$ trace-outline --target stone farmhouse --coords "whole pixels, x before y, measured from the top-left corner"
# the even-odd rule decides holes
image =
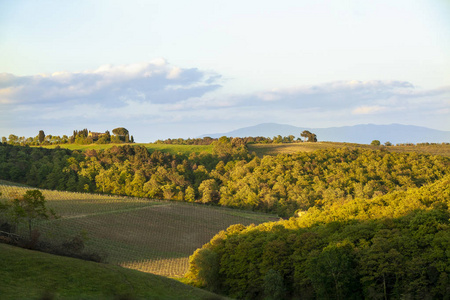
[[[101,136],[107,134],[105,133],[93,132],[89,131],[88,133],[88,137],[91,137],[93,141],[94,140],[98,140]]]

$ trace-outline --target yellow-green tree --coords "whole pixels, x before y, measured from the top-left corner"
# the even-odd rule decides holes
[[[56,217],[55,212],[51,209],[47,209],[46,204],[45,198],[42,193],[38,190],[27,190],[23,196],[14,199],[11,204],[12,214],[14,219],[16,223],[21,222],[27,223],[30,237],[31,239],[32,228],[32,224],[35,220],[40,219],[48,219],[51,217]]]

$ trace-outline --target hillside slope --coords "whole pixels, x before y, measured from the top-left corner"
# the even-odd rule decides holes
[[[151,274],[144,273],[115,266],[90,262],[71,258],[56,256],[44,253],[18,248],[0,243],[0,275],[1,279],[0,290],[1,299],[33,299],[47,297],[54,297],[58,299],[175,299],[222,299],[220,297],[208,292],[191,287],[174,280]]]
[[[355,199],[318,208],[314,207],[294,218],[287,220],[252,226],[235,225],[219,233],[207,244],[193,254],[190,259],[190,271],[186,276],[198,284],[240,299],[262,299],[276,292],[279,299],[363,299],[447,299],[450,294],[450,251],[450,210],[450,175],[421,187],[397,191],[370,199]]]
[[[104,262],[164,276],[182,277],[188,268],[188,258],[194,250],[206,243],[218,232],[233,224],[259,224],[266,221],[279,220],[274,215],[262,214],[229,209],[176,202],[154,200],[82,193],[75,193],[46,190],[41,190],[46,200],[47,207],[53,209],[61,218],[54,220],[42,220],[34,222],[34,228],[38,229],[40,233],[39,241],[59,245],[66,242],[77,236],[84,236],[84,252],[101,254],[104,258]],[[0,181],[0,200],[9,198],[13,195],[22,195],[31,188],[14,186],[14,184]],[[21,223],[18,228],[18,233],[24,236],[28,235],[27,226]],[[2,220],[0,213],[0,225]]]

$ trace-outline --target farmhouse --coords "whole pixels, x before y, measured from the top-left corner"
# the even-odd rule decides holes
[[[88,137],[91,137],[93,141],[94,140],[98,140],[101,136],[107,134],[105,133],[93,132],[89,131],[88,133]]]

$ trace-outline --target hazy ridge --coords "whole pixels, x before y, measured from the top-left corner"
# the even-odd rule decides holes
[[[450,131],[442,131],[419,126],[396,124],[385,125],[363,124],[351,126],[320,128],[299,127],[290,125],[273,123],[264,123],[253,126],[246,127],[223,133],[215,133],[202,135],[202,137],[207,136],[213,137],[228,136],[237,137],[258,136],[271,137],[279,135],[285,136],[292,135],[298,137],[303,130],[307,130],[316,134],[319,141],[345,142],[354,143],[368,144],[373,140],[379,140],[383,143],[388,141],[394,144],[401,143],[426,143],[424,142],[437,143],[450,142]]]

